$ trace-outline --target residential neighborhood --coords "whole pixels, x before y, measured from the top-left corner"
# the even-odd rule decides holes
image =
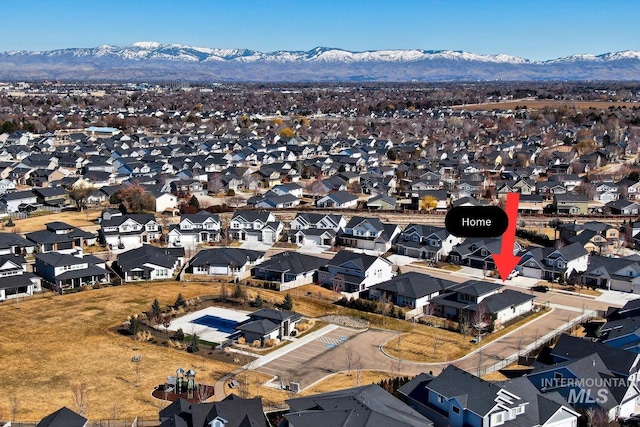
[[[181,286],[189,294],[185,301],[127,314],[108,327],[111,338],[138,350],[126,359],[135,375],[151,376],[144,364],[159,351],[227,366],[209,371],[207,381],[218,386],[215,402],[177,393],[152,411],[162,425],[269,425],[271,415],[290,426],[337,425],[459,426],[476,425],[576,426],[586,415],[603,412],[610,420],[625,420],[638,412],[637,360],[638,332],[632,304],[640,295],[639,147],[640,133],[635,109],[627,107],[582,110],[575,106],[563,108],[564,121],[551,120],[553,110],[518,107],[501,110],[420,104],[420,93],[411,87],[400,90],[409,102],[390,109],[376,107],[353,87],[346,88],[372,109],[362,116],[355,107],[315,114],[277,107],[267,96],[261,112],[240,104],[233,110],[211,102],[209,89],[228,96],[235,88],[197,86],[165,92],[158,86],[105,85],[101,98],[85,92],[68,102],[65,86],[33,85],[23,87],[27,98],[48,100],[49,117],[38,124],[7,121],[0,138],[0,309],[20,311],[27,304],[80,301],[115,292],[145,292],[120,301],[150,306],[166,287]],[[507,197],[519,195],[514,240],[501,236],[464,237],[445,227],[446,214],[454,207],[506,209]],[[483,354],[529,327],[529,322],[547,322],[554,327],[502,352],[496,362]],[[41,416],[41,422],[86,425],[88,413],[65,407]],[[495,254],[510,253],[518,261],[502,280]],[[176,390],[177,379],[155,373],[159,387],[144,393]],[[336,375],[346,386],[312,393],[312,386]],[[508,362],[522,367],[522,375],[499,377]],[[3,115],[34,108],[29,104],[4,105]],[[588,381],[608,382],[607,388],[586,388],[575,384]],[[569,335],[593,318],[603,324],[584,326],[585,337]],[[477,85],[469,92],[487,97],[491,86]],[[124,384],[138,383],[129,372],[115,376]],[[588,400],[599,392],[609,393],[606,402]],[[390,390],[378,383],[396,378],[397,384]],[[266,389],[280,393],[278,402],[264,395]],[[619,304],[608,312],[601,306],[612,299]],[[12,86],[2,87],[0,95],[4,100]],[[369,424],[353,424],[358,417],[370,419]],[[375,373],[361,381],[363,368]],[[101,313],[100,302],[87,313]],[[103,95],[119,101],[105,104]],[[613,386],[611,377],[625,380]]]

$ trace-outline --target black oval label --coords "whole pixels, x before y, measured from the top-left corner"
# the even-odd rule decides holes
[[[445,218],[445,225],[447,230],[452,234],[458,237],[497,237],[501,235],[506,231],[508,224],[508,216],[504,210],[496,206],[460,206],[450,209]]]

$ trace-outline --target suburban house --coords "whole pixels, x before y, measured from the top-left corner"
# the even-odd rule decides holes
[[[380,253],[384,253],[390,250],[395,239],[401,232],[400,226],[393,224],[387,224],[382,222],[376,218],[369,218],[358,216],[354,216],[338,234],[338,244],[348,247],[364,250],[370,250]]]
[[[640,396],[640,392],[635,381],[628,381],[615,375],[606,365],[598,353],[595,352],[587,356],[562,362],[547,366],[539,366],[527,375],[528,380],[539,390],[545,393],[554,392],[558,393],[572,405],[574,409],[602,409],[612,420],[623,417],[627,417],[634,413],[637,400]]]
[[[316,201],[316,206],[320,208],[328,208],[351,209],[355,209],[358,204],[358,197],[349,193],[346,191],[339,190],[330,193]]]
[[[26,239],[35,245],[40,253],[54,252],[67,253],[82,253],[83,247],[96,244],[97,237],[93,233],[87,232],[63,222],[56,221],[45,224],[46,229],[25,234]]]
[[[35,259],[34,272],[58,290],[62,290],[108,282],[110,278],[110,274],[106,267],[105,261],[92,255],[77,256],[54,252],[36,254]]]
[[[142,246],[119,254],[113,267],[120,276],[124,282],[128,282],[138,280],[165,280],[173,278],[174,271],[182,265],[184,257],[184,248],[161,248],[147,244],[143,244]]]
[[[35,248],[35,243],[24,238],[14,233],[0,233],[0,255],[6,255],[10,254],[19,255],[24,255],[33,253]]]
[[[264,252],[255,251],[246,249],[234,248],[216,248],[198,251],[190,260],[186,272],[198,276],[217,276],[232,277],[238,280],[249,279],[253,267],[264,262]]]
[[[366,203],[366,209],[375,210],[396,210],[398,207],[398,200],[393,197],[385,194],[378,194],[368,199]]]
[[[633,383],[638,383],[638,371],[640,360],[640,354],[619,348],[615,348],[599,342],[594,342],[589,339],[563,334],[558,337],[557,343],[550,350],[550,354],[552,363],[561,363],[572,360],[584,358],[593,354],[598,354],[607,368],[617,377],[624,378]]]
[[[44,188],[35,188],[31,191],[37,196],[37,203],[46,206],[59,207],[63,207],[71,204],[69,193],[62,187],[46,187]]]
[[[461,243],[455,246],[451,251],[449,255],[449,261],[452,263],[490,271],[495,269],[493,254],[497,253],[501,253],[502,237],[496,238],[467,238]],[[521,255],[525,252],[518,242],[514,242],[514,247],[513,251],[514,255]]]
[[[620,215],[637,215],[640,211],[640,203],[624,199],[619,199],[606,203],[606,207],[610,210],[611,214]]]
[[[298,213],[290,224],[290,230],[315,229],[327,229],[337,231],[345,227],[347,223],[345,219],[342,215],[315,213]]]
[[[244,241],[261,242],[273,244],[279,240],[282,231],[284,227],[280,221],[277,221],[275,216],[269,212],[245,211],[235,211],[229,223],[229,233],[234,240]]]
[[[490,427],[503,425],[508,426],[521,426],[576,427],[579,415],[559,396],[542,394],[530,384],[526,378],[519,378],[502,383],[497,383],[486,381],[450,364],[436,377],[422,372],[397,390],[402,401],[431,420],[436,427],[458,427],[475,426]]]
[[[142,246],[145,243],[149,243],[155,240],[159,240],[162,234],[161,226],[152,214],[129,214],[123,215],[110,216],[107,220],[104,216],[101,222],[100,237],[101,241],[110,248],[126,249],[130,249]]]
[[[62,408],[44,417],[35,427],[88,427],[88,419],[66,407],[62,407]]]
[[[307,228],[308,229],[291,230],[288,237],[290,242],[303,246],[311,245],[312,246],[335,246],[337,233],[331,229]]]
[[[36,292],[41,291],[41,278],[33,273],[27,271],[27,263],[22,255],[4,254],[0,256],[0,289],[0,302],[8,299],[32,295]]]
[[[462,239],[451,234],[443,227],[438,227],[412,223],[407,226],[400,234],[396,242],[398,249],[398,254],[423,259],[427,259],[436,262],[446,259],[454,246],[462,243]]]
[[[220,238],[221,223],[219,215],[210,213],[206,211],[201,211],[195,214],[181,214],[179,224],[170,227],[167,239],[169,245],[187,248],[194,249],[201,243],[218,242]]]
[[[295,207],[300,204],[300,199],[292,194],[284,194],[280,195],[270,191],[263,195],[253,197],[247,200],[247,205],[260,209],[282,209]]]
[[[382,426],[405,427],[432,427],[434,423],[414,409],[411,408],[376,384],[368,385],[286,400],[290,411],[284,415],[289,427],[325,427],[329,426],[354,427],[375,427]]]
[[[243,399],[234,394],[230,394],[220,401],[209,403],[192,403],[181,397],[159,412],[160,427],[259,427],[265,427],[269,426],[263,411],[261,398]]]
[[[30,189],[25,191],[20,191],[2,194],[0,197],[0,209],[10,213],[21,212],[30,212],[35,211],[38,207],[37,197]]]
[[[286,251],[274,255],[269,259],[254,268],[253,277],[260,280],[278,283],[278,290],[283,291],[307,284],[315,283],[317,274],[317,269],[327,264],[326,259],[310,255],[306,255],[290,251]]]
[[[250,320],[236,326],[236,330],[240,331],[248,344],[258,340],[263,346],[266,339],[282,339],[296,334],[295,326],[303,317],[299,314],[291,311],[281,310],[275,310],[267,308],[263,308],[249,315]]]
[[[418,316],[429,312],[428,308],[431,299],[436,297],[457,284],[451,281],[416,272],[410,272],[402,274],[384,282],[374,285],[369,288],[369,299],[375,300],[379,300],[384,297],[389,298],[394,305],[411,309],[406,314],[407,318]]]
[[[506,289],[500,284],[475,280],[471,280],[449,287],[443,295],[432,298],[429,313],[436,316],[456,320],[463,318],[471,319],[475,316],[486,316],[487,328],[499,328],[512,319],[529,313],[533,310],[535,296],[514,290]]]
[[[634,316],[617,319],[607,321],[598,331],[599,341],[608,346],[629,351],[636,353],[640,353],[640,317]]]
[[[549,280],[555,280],[561,277],[567,278],[576,273],[580,273],[586,271],[588,267],[589,257],[587,252],[581,244],[577,242],[557,249],[551,248],[534,248],[524,254],[521,259],[517,268],[523,276]]]
[[[366,290],[372,286],[390,279],[394,277],[393,264],[389,261],[381,257],[369,255],[343,250],[335,255],[326,265],[318,270],[318,279],[319,283],[337,292],[342,293],[347,297],[359,298],[361,292]]]
[[[590,257],[589,263],[587,268],[577,279],[579,283],[588,286],[624,292],[636,293],[640,293],[640,261],[632,259],[607,257],[603,256],[594,255]]]
[[[575,215],[584,215],[588,213],[588,207],[589,197],[585,195],[575,194],[554,194],[553,199],[553,205],[554,209],[557,213]]]

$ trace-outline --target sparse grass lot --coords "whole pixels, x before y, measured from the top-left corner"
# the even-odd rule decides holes
[[[88,210],[83,212],[71,211],[66,211],[58,213],[50,212],[42,212],[23,219],[12,219],[16,227],[6,227],[0,231],[5,232],[14,232],[25,233],[44,229],[44,224],[49,222],[60,221],[76,227],[88,227],[92,226],[97,228],[95,221],[100,215],[101,210]]]
[[[391,356],[418,362],[445,362],[457,359],[480,347],[478,344],[473,344],[469,341],[473,338],[470,334],[465,337],[459,333],[419,324],[410,334],[405,333],[401,335],[399,349],[397,336],[384,345],[385,352]],[[518,321],[496,332],[483,336],[481,344],[485,345],[520,327],[546,313],[546,309],[540,311]]]
[[[15,396],[18,401],[17,418],[23,420],[38,420],[62,406],[73,408],[72,387],[83,381],[90,387],[90,418],[106,418],[113,414],[114,402],[120,414],[154,417],[163,405],[149,396],[153,388],[179,367],[195,369],[202,382],[212,383],[237,367],[230,364],[211,361],[179,351],[134,341],[130,338],[109,331],[110,327],[121,323],[130,315],[147,309],[156,296],[163,305],[174,303],[178,292],[188,298],[213,292],[211,284],[166,282],[161,284],[146,284],[107,288],[68,295],[29,299],[17,303],[11,301],[0,305],[0,322],[2,329],[0,336],[0,368],[3,373],[4,399],[0,401],[0,413],[10,414],[11,399]],[[135,387],[136,377],[134,364],[130,359],[137,354],[143,355],[139,366],[139,387]]]

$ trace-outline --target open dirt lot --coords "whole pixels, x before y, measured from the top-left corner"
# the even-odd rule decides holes
[[[99,228],[94,221],[100,216],[100,210],[87,210],[82,212],[70,211],[55,213],[39,213],[23,219],[14,219],[15,227],[7,227],[1,230],[3,232],[26,233],[44,229],[46,223],[57,221],[64,222],[70,225],[85,229],[87,227],[97,230]]]

